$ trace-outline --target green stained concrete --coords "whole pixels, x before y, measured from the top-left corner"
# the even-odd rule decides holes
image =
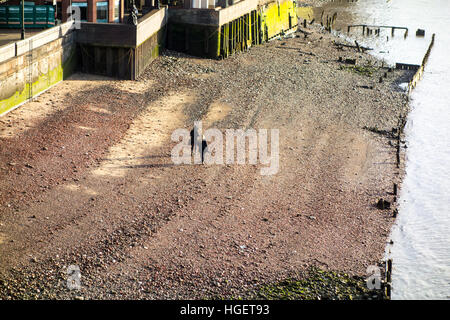
[[[30,96],[30,92],[32,93],[32,97],[34,97],[71,75],[74,71],[76,66],[76,59],[75,48],[73,48],[70,55],[64,63],[51,70],[44,74],[42,74],[31,84],[26,82],[22,91],[17,91],[10,97],[0,101],[0,116],[5,114],[31,98]],[[30,91],[30,85],[32,86]]]
[[[262,14],[264,18],[263,19],[264,30],[267,30],[266,37],[270,39],[292,28],[297,25],[297,17],[295,4],[291,1],[286,1],[280,4],[274,3],[268,4],[266,9],[263,9]]]
[[[183,51],[193,55],[212,58],[225,58],[234,53],[246,50],[253,45],[260,44],[289,31],[294,30],[298,22],[295,2],[289,0],[279,4],[275,2],[271,3],[264,7],[260,7],[252,12],[244,15],[232,21],[217,27],[183,23],[171,22],[169,35],[172,41],[171,49]]]

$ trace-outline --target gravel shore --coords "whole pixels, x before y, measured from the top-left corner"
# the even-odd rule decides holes
[[[168,51],[154,61],[139,81],[120,81],[78,73],[0,120],[0,299],[127,299],[226,298],[251,297],[256,291],[269,298],[266,288],[286,280],[304,281],[311,267],[327,272],[342,272],[362,283],[369,265],[382,265],[383,254],[393,220],[392,209],[380,210],[375,207],[379,197],[393,202],[393,183],[400,183],[403,169],[396,166],[396,151],[393,133],[407,112],[407,97],[397,86],[406,74],[402,71],[389,71],[371,56],[353,49],[333,45],[334,37],[317,26],[308,26],[308,38],[300,33],[256,47],[221,61],[196,58]],[[173,145],[169,135],[177,128],[192,128],[193,121],[202,119],[204,128],[263,128],[280,130],[280,170],[275,176],[261,176],[259,169],[264,165],[172,165],[170,154]],[[79,266],[81,274],[81,290],[67,289],[68,265]],[[344,296],[315,291],[303,298],[345,298]],[[355,58],[358,68],[338,61]]]

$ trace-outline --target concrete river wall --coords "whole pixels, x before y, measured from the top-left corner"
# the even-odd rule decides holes
[[[27,39],[3,46],[0,49],[0,116],[13,109],[61,81],[75,70],[77,62],[75,34],[72,21],[47,30]]]
[[[294,31],[297,26],[296,2],[289,0],[274,1],[262,4],[260,0],[244,0],[226,8],[206,9],[171,9],[169,13],[168,40],[167,46],[171,49],[198,56],[213,58],[224,58],[238,51],[247,50],[250,46],[263,43],[279,35]]]

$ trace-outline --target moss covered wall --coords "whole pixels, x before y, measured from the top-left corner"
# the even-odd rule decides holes
[[[142,74],[150,63],[160,54],[161,48],[165,47],[166,30],[166,26],[163,26],[159,31],[154,34],[134,49],[135,61],[134,70],[135,78]]]
[[[250,46],[259,44],[269,40],[279,35],[294,29],[297,25],[297,18],[295,1],[289,0],[277,2],[275,1],[263,6],[260,6],[249,13],[245,14],[234,20],[219,26],[211,25],[206,25],[203,20],[199,20],[198,24],[194,23],[197,14],[194,10],[191,19],[184,18],[184,20],[180,19],[176,14],[172,16],[169,23],[168,42],[168,48],[175,50],[185,52],[189,54],[203,57],[216,58],[224,58],[238,51],[242,51],[247,50]],[[183,21],[192,21],[189,24]],[[190,14],[189,10],[184,14]]]
[[[31,98],[36,96],[73,73],[77,65],[77,58],[74,34],[70,34],[32,50],[32,51],[0,63],[0,115],[5,114]]]
[[[303,6],[301,7],[297,7],[297,14],[300,19],[306,19],[307,21],[311,21],[314,17],[314,11],[312,7],[307,6]]]
[[[293,28],[295,26],[297,26],[297,9],[293,1],[288,0],[283,2],[272,2],[263,7],[261,12],[263,21],[263,29],[265,33],[267,38],[270,39]]]

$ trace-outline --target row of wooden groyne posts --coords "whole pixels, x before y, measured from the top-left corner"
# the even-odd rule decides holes
[[[408,100],[413,90],[422,77],[432,49],[435,42],[435,34],[433,34],[427,50],[420,65],[401,63],[395,63],[395,69],[400,70],[409,70],[414,72],[409,81],[406,89]],[[401,145],[402,137],[406,123],[405,117],[402,117],[399,121],[397,128],[393,128],[390,136],[395,137],[396,143],[396,166],[399,170],[401,163]],[[388,259],[384,262],[385,266],[385,277],[383,283],[384,296],[391,300],[392,284],[392,275],[393,259]],[[390,203],[382,199],[380,199],[376,206],[382,209],[391,209]],[[352,27],[363,27],[363,35],[372,35],[372,33],[367,31],[367,25],[352,25],[346,30],[350,31]],[[397,203],[398,187],[397,183],[393,183],[393,203]],[[394,33],[394,29],[405,29],[405,38],[408,32],[408,28],[387,26],[379,26],[385,28],[392,28],[392,34]],[[398,210],[394,205],[392,213],[392,217],[395,218],[398,216]],[[423,30],[418,30],[418,36],[423,36]],[[375,34],[379,36],[379,28],[374,30],[378,30]],[[355,41],[356,45],[359,51],[359,44]],[[389,71],[393,71],[393,68],[388,67]],[[389,244],[393,244],[392,239]],[[379,27],[377,26],[368,26],[371,27]],[[382,82],[382,78],[380,78],[380,82]]]
[[[435,34],[433,34],[430,43],[422,61],[421,65],[416,65],[400,63],[396,63],[395,69],[402,70],[408,70],[415,71],[408,84],[406,92],[407,92],[407,101],[409,101],[410,94],[422,77],[432,49],[435,42]],[[401,150],[402,138],[406,124],[406,118],[402,116],[396,128],[392,128],[392,132],[380,131],[376,129],[365,128],[378,133],[386,134],[396,140],[396,166],[399,170],[401,166]],[[391,299],[392,285],[392,273],[393,259],[388,259],[384,261],[385,269],[385,277],[383,283],[384,294],[386,298]],[[396,218],[399,212],[396,206],[398,193],[398,185],[394,181],[392,194],[393,196],[392,217]],[[391,203],[381,198],[378,202],[376,207],[383,210],[387,209],[391,209]],[[392,72],[393,68],[388,67],[388,72]],[[383,74],[386,78],[387,73]],[[388,243],[393,244],[392,240]],[[380,82],[382,82],[382,78],[380,78]]]
[[[435,34],[433,34],[431,41],[425,54],[423,59],[421,65],[413,65],[400,63],[396,63],[396,69],[405,70],[415,70],[415,72],[408,84],[407,91],[408,96],[408,100],[411,93],[424,74],[426,64],[427,64],[430,54],[435,42]],[[401,154],[401,137],[404,132],[404,128],[406,124],[406,119],[402,118],[399,122],[398,128],[394,130],[397,134],[396,139],[396,164],[397,168],[400,168]],[[391,298],[392,284],[392,270],[393,260],[389,258],[385,263],[386,270],[385,271],[385,279],[384,283],[385,293],[386,297]],[[394,203],[397,199],[398,187],[396,183],[394,183],[393,193],[394,197]],[[398,214],[398,209],[394,207],[393,213],[393,217],[396,218]],[[393,243],[391,239],[391,244]]]
[[[433,34],[427,50],[420,65],[401,63],[395,63],[395,69],[400,70],[408,70],[415,71],[408,83],[407,88],[407,92],[408,102],[411,93],[424,74],[426,64],[427,64],[430,54],[435,42],[435,34]],[[408,37],[408,28],[404,27],[390,26],[381,26],[373,25],[360,24],[356,25],[350,25],[346,27],[349,34],[352,28],[361,27],[363,36],[372,36],[370,35],[380,36],[380,30],[383,28],[391,29],[391,36],[394,36],[395,29],[404,30],[404,37]],[[398,127],[392,129],[392,136],[395,136],[396,144],[396,166],[399,170],[401,163],[401,138],[404,133],[404,129],[406,124],[406,119],[403,117],[399,120]],[[385,277],[383,283],[384,296],[391,300],[392,286],[392,276],[393,260],[389,258],[384,262],[385,268]],[[336,13],[331,16],[326,15],[325,24],[323,20],[324,15],[324,11],[322,11],[320,24],[328,31],[331,32],[337,17]],[[376,205],[381,209],[391,209],[390,203],[381,198]],[[397,203],[398,187],[397,183],[393,183],[393,203]],[[398,216],[398,209],[393,205],[392,217],[395,218]],[[421,37],[425,35],[425,31],[419,28],[415,35]],[[359,44],[355,41],[357,51],[361,51]],[[307,26],[306,18],[303,22],[303,28]],[[338,2],[343,0],[333,0]],[[387,68],[392,72],[392,68]],[[371,50],[369,47],[364,49]],[[389,243],[393,244],[392,239]],[[315,22],[313,19],[310,23]],[[379,81],[382,82],[382,77]]]

